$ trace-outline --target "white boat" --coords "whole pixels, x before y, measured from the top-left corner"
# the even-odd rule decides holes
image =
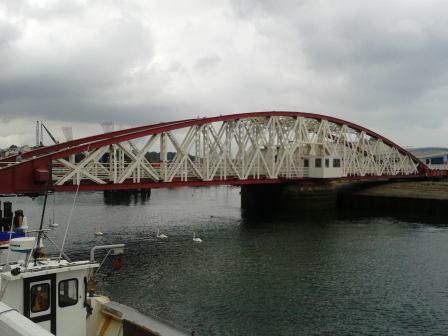
[[[169,322],[154,316],[143,315],[134,309],[116,302],[111,301],[108,297],[95,294],[95,271],[100,265],[95,259],[95,251],[100,249],[108,251],[108,255],[118,256],[124,252],[124,244],[95,246],[91,251],[90,260],[78,261],[71,261],[66,258],[61,258],[64,254],[51,258],[35,252],[39,244],[37,237],[19,237],[10,239],[7,249],[4,243],[0,253],[8,253],[15,256],[14,260],[0,266],[0,336],[46,336],[50,335],[71,336],[92,336],[101,335],[118,336],[143,335],[178,336],[195,335],[194,331],[186,331]],[[46,236],[45,232],[33,231],[36,236]]]

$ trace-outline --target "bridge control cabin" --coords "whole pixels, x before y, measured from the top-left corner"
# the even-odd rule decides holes
[[[332,156],[306,156],[303,160],[303,165],[305,169],[308,169],[308,177],[313,178],[339,178],[345,176],[342,169],[342,161],[340,157]]]

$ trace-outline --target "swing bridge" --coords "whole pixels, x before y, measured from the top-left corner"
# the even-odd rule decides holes
[[[281,112],[273,111],[223,115],[215,117],[188,119],[142,126],[100,134],[40,148],[0,160],[0,195],[16,194],[35,195],[50,189],[54,191],[147,189],[194,186],[298,183],[302,181],[355,180],[368,180],[412,178],[447,176],[447,170],[433,170],[409,152],[387,138],[364,127],[351,122],[328,116],[301,112]]]

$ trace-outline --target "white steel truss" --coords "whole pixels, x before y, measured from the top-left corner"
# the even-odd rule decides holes
[[[306,160],[315,157],[329,157],[341,159],[342,176],[389,176],[418,174],[418,163],[411,157],[402,153],[395,147],[385,144],[382,139],[369,136],[366,132],[326,120],[303,117],[275,116],[262,116],[195,125],[190,127],[150,135],[145,137],[101,147],[79,154],[53,161],[52,177],[54,185],[63,185],[69,183],[77,184],[84,180],[100,184],[113,183],[117,184],[126,183],[188,181],[204,181],[236,179],[295,179],[309,176]]]

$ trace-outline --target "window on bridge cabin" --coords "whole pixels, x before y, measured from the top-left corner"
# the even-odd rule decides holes
[[[318,168],[322,167],[322,159],[320,158],[316,158],[315,161],[315,167]]]
[[[304,167],[307,168],[309,167],[309,159],[304,159]]]
[[[337,168],[341,167],[341,160],[339,159],[333,159],[333,167]]]
[[[325,160],[325,167],[328,168],[329,168],[329,163],[330,161],[327,157]]]
[[[443,164],[444,162],[443,157],[434,157],[433,159],[432,157],[430,163],[433,164]]]

